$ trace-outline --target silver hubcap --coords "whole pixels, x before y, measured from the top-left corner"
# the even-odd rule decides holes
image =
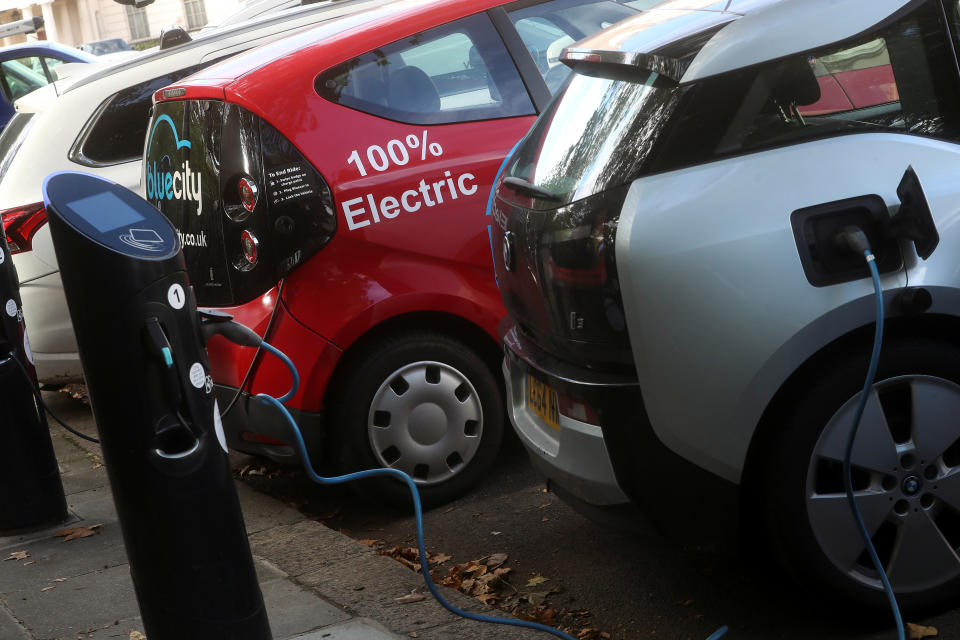
[[[483,416],[480,400],[472,384],[460,371],[444,363],[427,361],[409,364],[392,373],[376,392],[368,416],[368,435],[372,450],[382,465],[402,470],[411,476],[419,486],[429,486],[445,482],[465,468],[476,454],[482,437]]]
[[[852,452],[853,480],[856,500],[875,547],[894,588],[902,593],[934,588],[960,575],[960,446],[960,386],[943,379],[917,375],[892,378],[874,386],[867,403]],[[807,473],[807,513],[816,539],[829,560],[844,573],[860,583],[875,588],[882,588],[859,533],[844,494],[841,465],[858,395],[847,402],[829,421],[816,445]]]

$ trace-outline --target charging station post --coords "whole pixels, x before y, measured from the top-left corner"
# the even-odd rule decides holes
[[[0,427],[4,434],[4,443],[0,450],[0,520],[0,534],[57,524],[67,519],[67,507],[57,462],[44,412],[38,405],[35,395],[37,381],[24,322],[17,275],[5,237],[0,239],[0,329]]]
[[[51,233],[82,362],[145,629],[151,640],[227,638],[234,640],[270,640],[271,634],[262,595],[258,584],[215,401],[195,303],[176,231],[161,213],[137,195],[111,182],[82,173],[65,172],[49,175],[43,186]]]

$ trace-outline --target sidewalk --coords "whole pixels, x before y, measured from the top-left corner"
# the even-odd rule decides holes
[[[468,621],[446,611],[427,593],[421,576],[354,540],[304,517],[297,511],[242,484],[237,485],[250,543],[275,640],[386,640],[404,638],[431,640],[480,639],[528,640],[551,637],[535,631]],[[71,517],[70,521],[49,529],[16,536],[0,537],[0,640],[68,640],[117,638],[139,640],[144,637],[117,516],[98,446],[73,436],[51,421],[51,430]],[[96,435],[89,408],[63,393],[44,392],[44,399],[60,417],[83,432]],[[440,587],[446,598],[460,608],[479,613],[503,615],[473,599],[448,588]],[[51,534],[64,528],[99,525],[96,535],[66,541]],[[403,604],[396,601],[414,591],[426,595],[424,600]]]

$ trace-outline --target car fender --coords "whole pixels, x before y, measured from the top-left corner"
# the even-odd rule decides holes
[[[480,328],[496,340],[498,324],[505,312],[490,271],[482,267],[442,260],[410,252],[391,250],[338,236],[322,251],[288,277],[283,299],[293,317],[341,349],[346,350],[369,330],[392,318],[412,313],[435,312],[452,314]]]

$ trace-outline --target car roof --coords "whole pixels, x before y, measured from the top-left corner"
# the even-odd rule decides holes
[[[45,41],[33,41],[0,47],[0,59],[9,59],[17,57],[32,55],[48,55],[51,51],[70,58],[76,61],[80,61],[93,62],[98,61],[96,57],[84,51],[53,42]]]
[[[286,63],[292,55],[312,60],[318,73],[326,68],[389,42],[510,2],[510,0],[394,0],[307,29],[241,54],[200,71],[184,82],[175,83],[177,87],[185,85],[222,86],[274,63]]]
[[[684,84],[729,71],[838,42],[855,36],[883,23],[916,0],[671,0],[659,6],[646,11],[569,47],[564,54],[566,61],[588,60],[589,54],[608,54],[622,64],[631,64],[660,72],[675,81]],[[689,63],[680,63],[676,54],[688,52],[677,44],[693,41],[699,50]]]
[[[221,29],[216,29],[200,35],[192,40],[167,49],[154,48],[135,58],[104,66],[100,70],[78,77],[72,77],[58,84],[58,93],[61,95],[98,80],[132,68],[144,66],[187,51],[197,51],[197,59],[191,64],[201,62],[200,57],[206,49],[215,47],[219,42],[230,38],[241,39],[245,36],[256,36],[258,31],[306,16],[341,10],[345,7],[357,6],[361,9],[371,4],[389,4],[396,0],[340,0],[331,4],[323,3],[306,5],[271,14]],[[189,65],[178,65],[167,70],[172,71]]]

